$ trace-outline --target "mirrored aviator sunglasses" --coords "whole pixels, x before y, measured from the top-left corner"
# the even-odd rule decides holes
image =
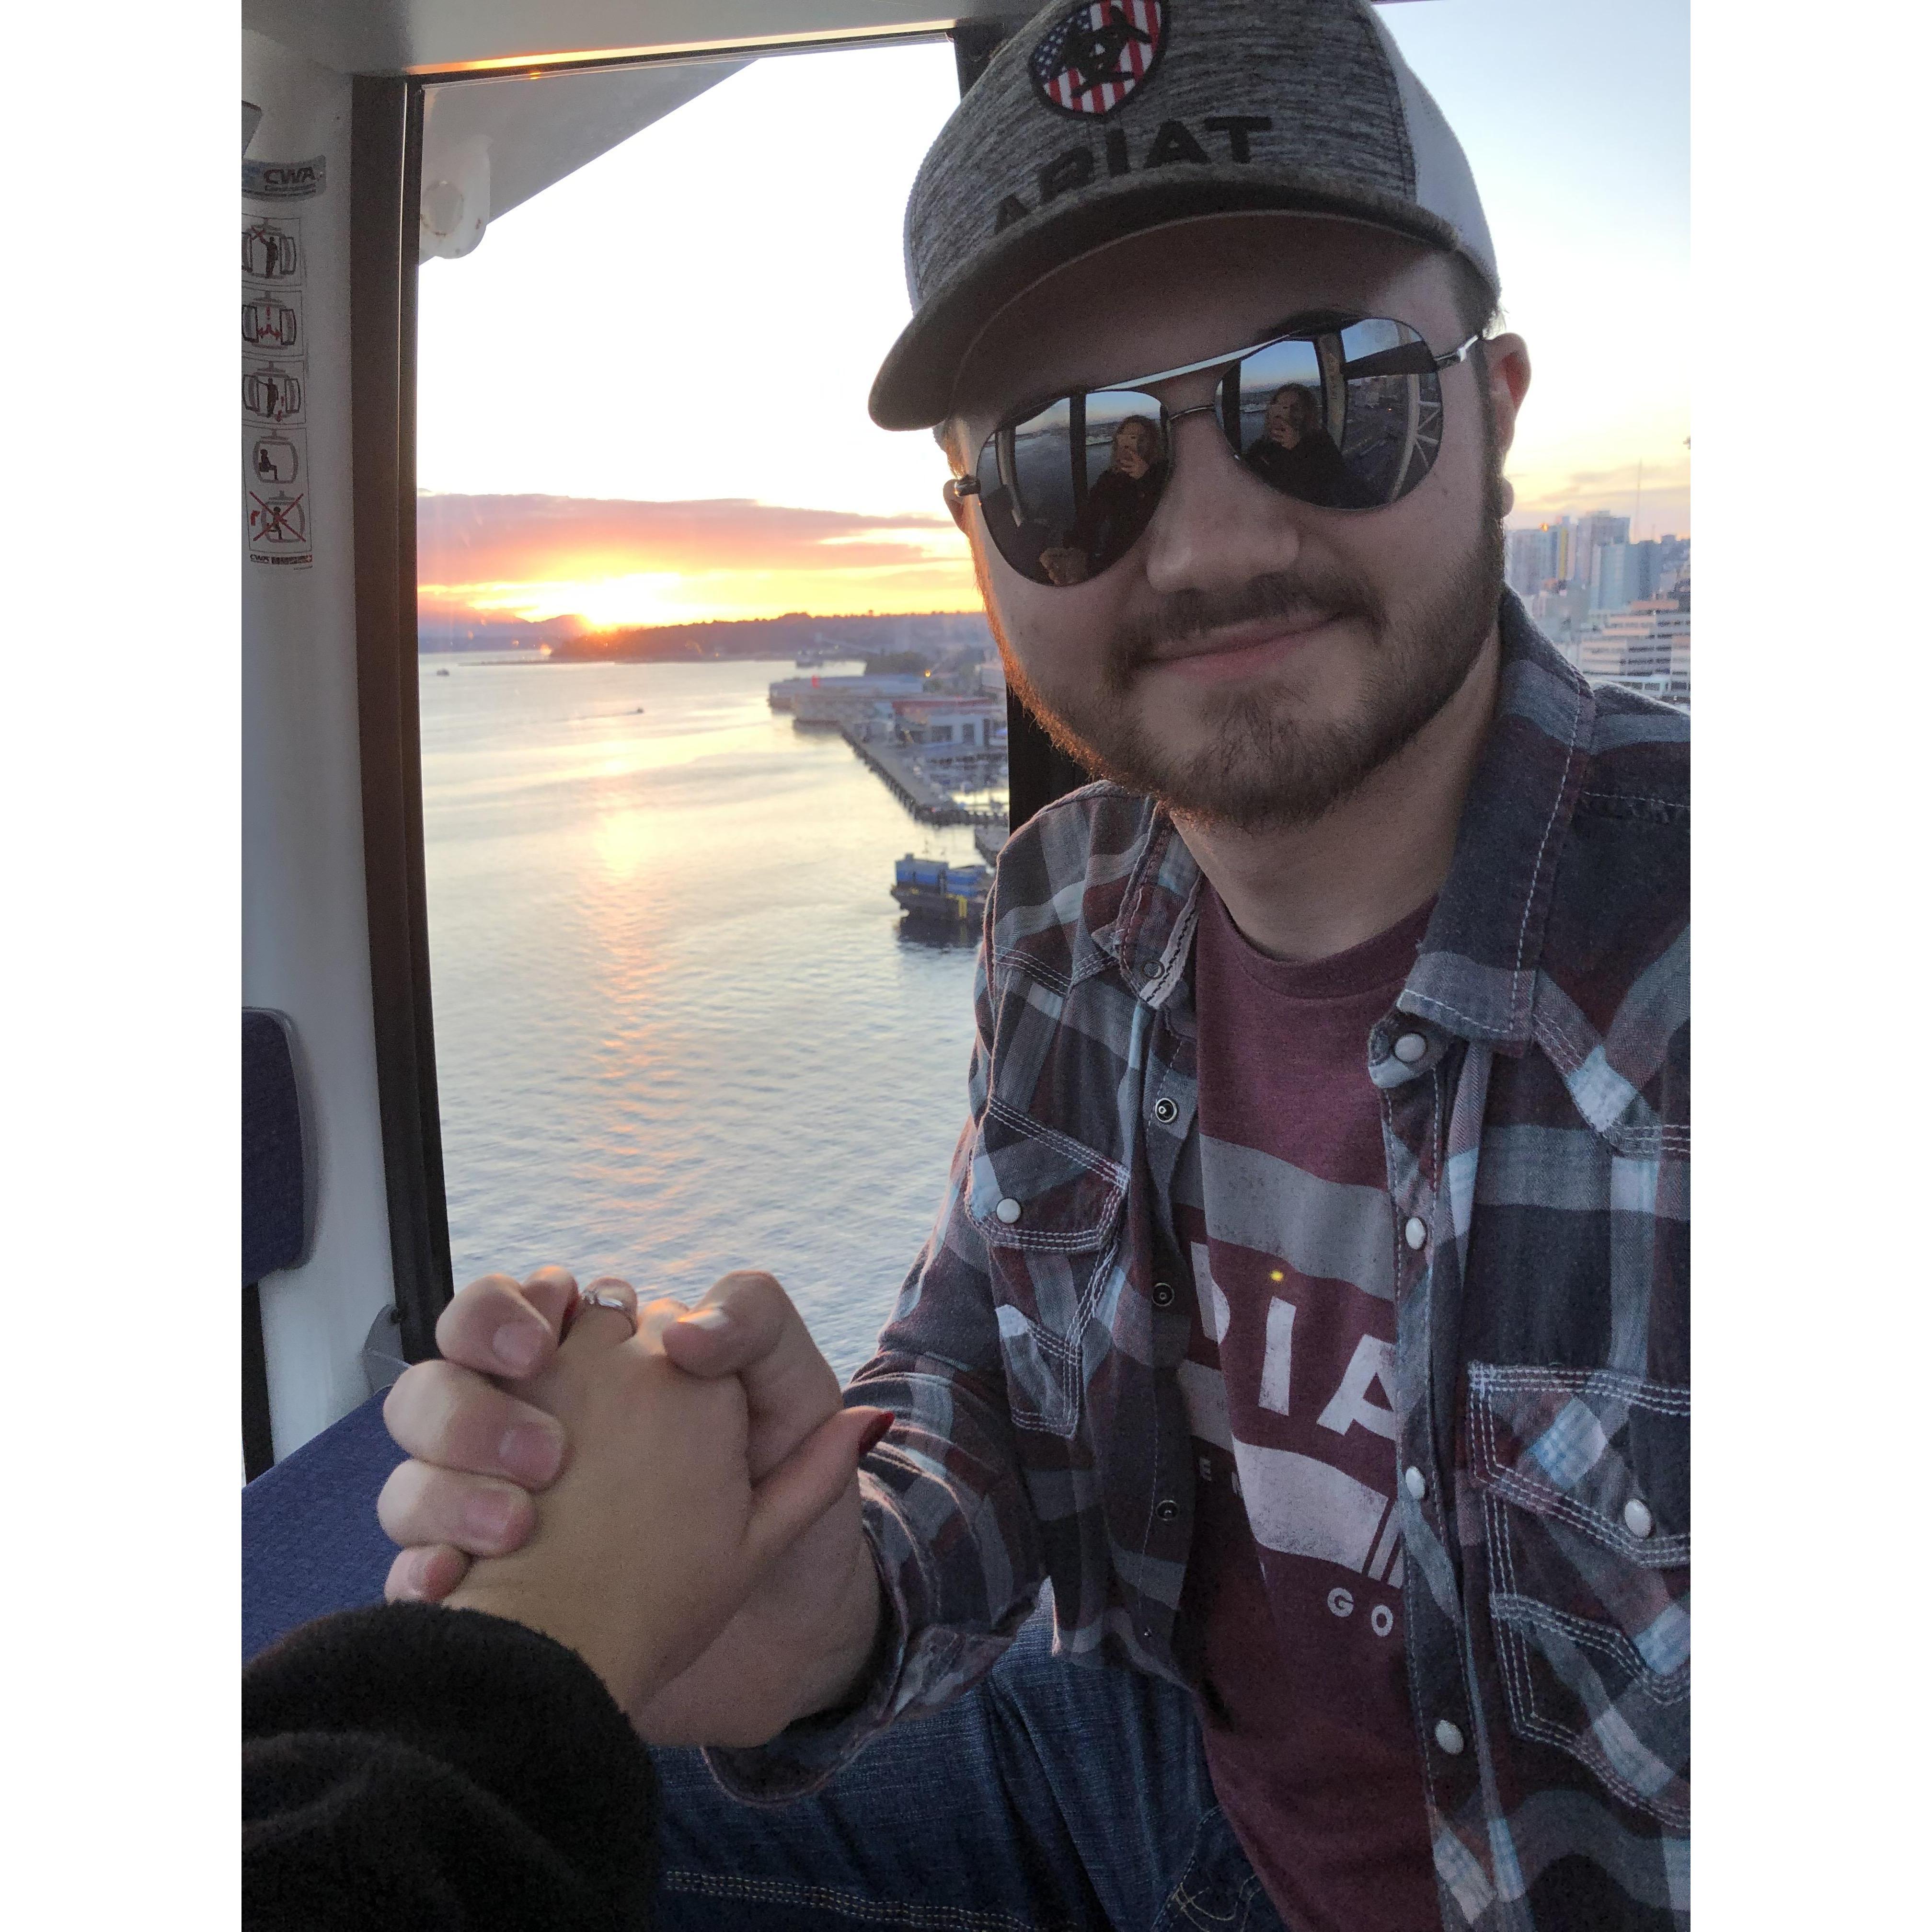
[[[1322,509],[1361,511],[1397,502],[1428,476],[1441,447],[1444,425],[1439,373],[1464,359],[1478,335],[1438,356],[1412,326],[1388,319],[1323,315],[1298,319],[1256,346],[1103,388],[1075,392],[1012,417],[986,438],[973,472],[949,485],[956,497],[977,496],[992,541],[1011,567],[1035,584],[1069,586],[1086,581],[1119,561],[1139,538],[1161,500],[1169,472],[1173,424],[1184,416],[1211,412],[1243,466],[1280,494]],[[1213,402],[1172,412],[1149,391],[1157,383],[1216,368],[1224,370]]]

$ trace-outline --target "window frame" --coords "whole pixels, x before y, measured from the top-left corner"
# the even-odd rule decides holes
[[[428,90],[478,76],[462,68],[443,73],[356,75],[352,95],[350,311],[355,588],[361,794],[374,1027],[392,1274],[401,1353],[411,1363],[435,1355],[435,1322],[454,1294],[436,1058],[426,881],[418,679],[416,501],[418,222],[422,142]],[[1054,745],[1042,725],[1009,691],[1010,824],[1018,824],[1091,776]],[[1006,33],[1005,22],[963,20],[942,34],[892,30],[814,45],[885,46],[942,37],[952,40],[962,94],[976,80]],[[544,74],[688,62],[705,50],[682,48],[664,56],[546,64]],[[740,59],[812,50],[795,42],[719,50]]]

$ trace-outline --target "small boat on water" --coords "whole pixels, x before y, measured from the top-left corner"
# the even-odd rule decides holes
[[[891,895],[910,916],[928,921],[978,925],[983,919],[992,873],[982,865],[952,866],[941,860],[919,857],[908,853],[897,862]]]

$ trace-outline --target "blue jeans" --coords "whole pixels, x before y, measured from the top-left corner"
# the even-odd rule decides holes
[[[742,1805],[722,1792],[695,1751],[661,1750],[654,1755],[664,1797],[656,1932],[853,1932],[866,1928],[956,1932],[1282,1932],[1281,1924],[1214,1798],[1191,1699],[1179,1688],[1120,1670],[1086,1668],[1052,1658],[1050,1621],[1042,1613],[1029,1621],[998,1667],[972,1691],[933,1716],[902,1723],[875,1741],[820,1792],[778,1808]]]

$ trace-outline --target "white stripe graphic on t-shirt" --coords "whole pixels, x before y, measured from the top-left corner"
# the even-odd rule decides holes
[[[1366,1334],[1360,1336],[1340,1387],[1317,1419],[1320,1426],[1344,1435],[1356,1423],[1391,1442],[1399,1440],[1400,1425],[1393,1408],[1395,1353],[1394,1344]],[[1367,1400],[1369,1388],[1379,1381],[1387,1402],[1380,1406]]]
[[[1250,1528],[1256,1541],[1270,1550],[1331,1562],[1360,1572],[1368,1570],[1389,1505],[1387,1497],[1330,1465],[1294,1451],[1257,1447],[1236,1439],[1232,1448]]]
[[[1290,1413],[1290,1388],[1292,1357],[1292,1330],[1297,1310],[1294,1303],[1279,1297],[1272,1297],[1267,1311],[1265,1350],[1261,1373],[1258,1396],[1259,1406],[1286,1417]]]
[[[1307,1277],[1344,1280],[1383,1301],[1394,1300],[1394,1210],[1384,1190],[1328,1180],[1263,1151],[1203,1136],[1201,1162],[1204,1210],[1210,1238],[1279,1258]]]

